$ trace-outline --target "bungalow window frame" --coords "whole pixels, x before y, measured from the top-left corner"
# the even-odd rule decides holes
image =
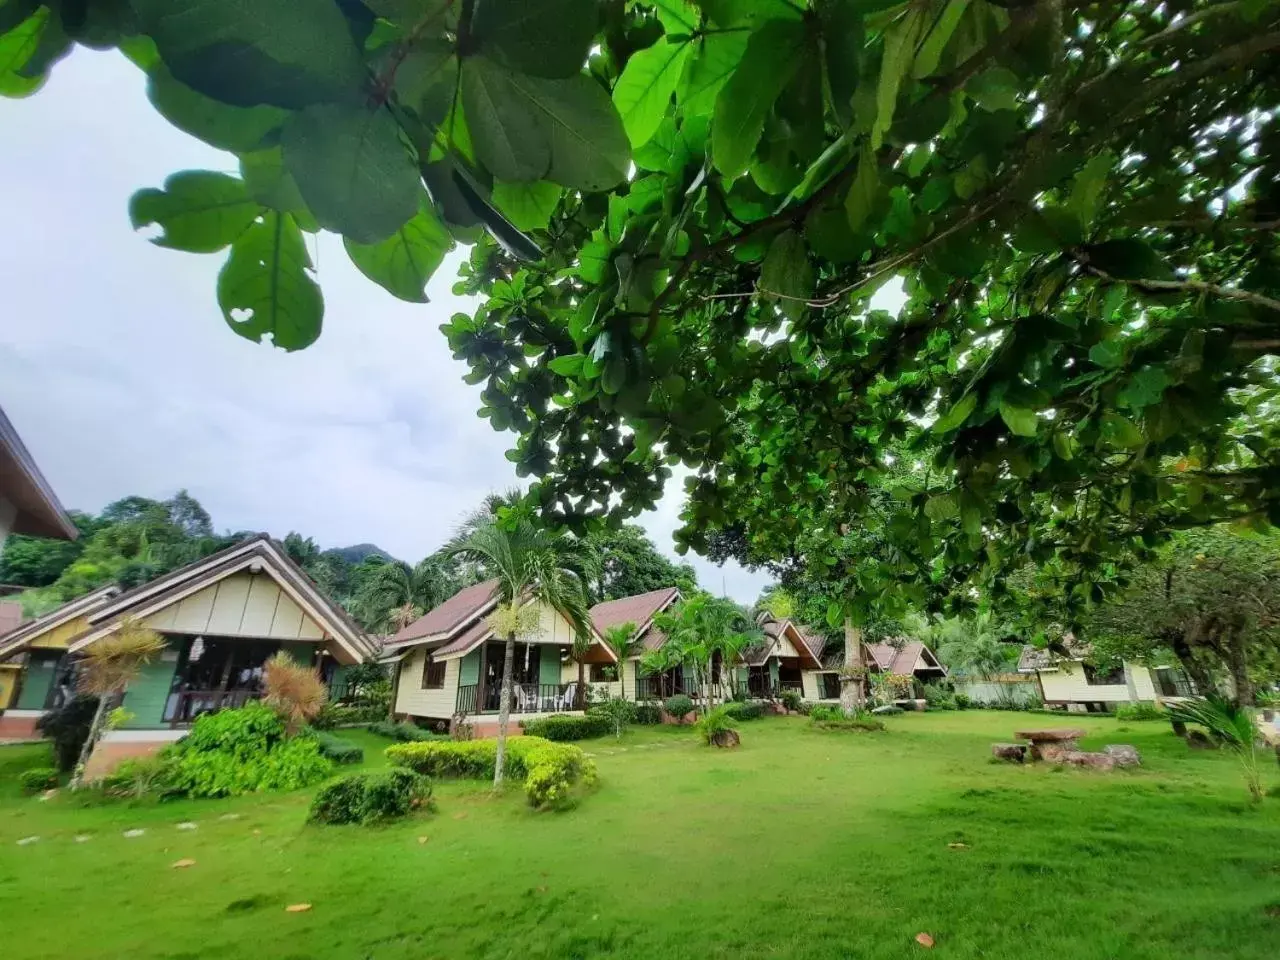
[[[447,668],[447,662],[443,660],[436,660],[428,651],[425,656],[421,682],[421,690],[444,690]]]
[[[1087,662],[1082,662],[1081,668],[1087,686],[1115,686],[1124,685],[1126,681],[1123,663],[1104,671]]]

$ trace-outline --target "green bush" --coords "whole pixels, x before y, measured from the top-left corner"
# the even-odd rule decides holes
[[[730,714],[729,706],[720,706],[708,712],[699,719],[695,725],[699,735],[705,744],[710,745],[716,737],[725,732],[733,729],[736,725],[736,721]]]
[[[799,712],[802,702],[801,694],[793,690],[784,690],[780,697],[780,701],[787,710],[793,712]]]
[[[661,709],[658,705],[651,703],[636,704],[633,722],[639,725],[655,725],[662,723]]]
[[[311,726],[318,730],[329,730],[345,726],[356,726],[384,721],[387,714],[386,707],[374,705],[348,705],[327,703],[311,722]]]
[[[430,778],[406,769],[394,769],[372,773],[351,774],[327,784],[318,791],[311,805],[309,820],[329,824],[371,823],[403,817],[414,810],[430,805],[432,790]]]
[[[578,747],[533,736],[526,736],[507,740],[505,774],[513,780],[523,780],[528,801],[535,807],[563,806],[569,802],[575,789],[593,784],[596,778],[595,764]],[[496,740],[477,740],[462,742],[445,740],[396,744],[387,748],[386,755],[392,763],[435,778],[492,779],[496,760]]]
[[[680,720],[694,710],[694,705],[692,699],[688,696],[684,694],[677,694],[667,699],[663,706],[666,713],[674,719]]]
[[[318,732],[313,735],[319,745],[320,753],[336,763],[341,765],[362,763],[364,759],[363,749],[358,744],[324,732]]]
[[[59,784],[59,771],[54,768],[42,768],[29,769],[21,772],[18,778],[21,789],[24,793],[33,794],[56,788]]]
[[[749,702],[739,702],[735,701],[724,706],[725,713],[733,720],[742,721],[747,721],[759,719],[764,716],[765,708],[763,703],[757,701]]]
[[[163,795],[173,791],[173,762],[164,756],[125,759],[102,780],[100,786],[106,795],[117,798],[140,799],[149,795]]]
[[[1164,720],[1168,718],[1166,711],[1153,702],[1140,701],[1131,703],[1120,703],[1115,710],[1116,719],[1127,721],[1143,721]]]
[[[321,754],[319,742],[310,734],[287,739],[284,725],[275,712],[261,703],[251,703],[242,708],[201,715],[189,735],[164,752],[164,760],[171,764],[173,789],[197,797],[222,797],[257,791],[297,789],[322,780],[332,772],[332,762]]]
[[[591,708],[588,712],[589,717],[603,721],[606,725],[607,732],[614,733],[616,737],[620,739],[625,729],[635,718],[636,708],[634,704],[622,697],[609,699]]]
[[[36,728],[44,736],[52,740],[56,766],[60,771],[69,772],[75,768],[82,748],[88,737],[98,702],[95,696],[78,695],[59,707],[47,713],[38,720]]]
[[[962,710],[969,709],[972,705],[973,701],[969,695],[957,692],[954,696],[955,705],[957,709]]]
[[[586,716],[575,716],[561,715],[520,722],[525,734],[559,742],[575,741],[605,736],[613,732],[613,721],[607,716],[590,711]]]
[[[378,735],[403,742],[420,742],[436,740],[448,740],[447,735],[433,733],[408,722],[394,723],[384,721],[369,724],[367,730]]]
[[[954,693],[948,686],[941,683],[929,683],[924,685],[923,692],[926,705],[929,709],[942,710],[954,710],[959,707]]]

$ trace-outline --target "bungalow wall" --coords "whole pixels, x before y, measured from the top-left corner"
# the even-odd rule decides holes
[[[1009,674],[985,680],[979,677],[951,677],[956,692],[967,696],[976,701],[989,702],[999,701],[1022,704],[1039,700],[1040,691],[1034,677],[1026,674]]]
[[[459,686],[478,683],[480,655],[478,648],[461,659],[445,660],[445,675],[442,687],[438,689],[423,689],[423,679],[427,661],[427,651],[419,648],[412,650],[401,663],[394,713],[436,719],[449,719],[457,709],[457,697]]]
[[[1066,661],[1059,664],[1057,670],[1045,670],[1038,672],[1046,703],[1103,703],[1110,704],[1134,701],[1153,701],[1158,697],[1149,669],[1142,666],[1124,664],[1125,683],[1112,684],[1089,684],[1082,663]]]

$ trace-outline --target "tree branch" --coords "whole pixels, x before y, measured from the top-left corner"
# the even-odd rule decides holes
[[[1077,253],[1072,256],[1090,273],[1109,282],[1125,284],[1153,292],[1180,292],[1208,294],[1225,299],[1248,303],[1280,312],[1280,301],[1255,292],[1237,289],[1203,281],[1188,280],[1129,279],[1117,277],[1089,262],[1087,256]]]

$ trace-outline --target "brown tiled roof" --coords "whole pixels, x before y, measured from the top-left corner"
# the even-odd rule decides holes
[[[459,653],[466,653],[473,646],[492,633],[487,618],[481,617],[451,640],[447,641],[444,645],[432,651],[433,656],[446,656]]]
[[[591,609],[592,621],[597,631],[602,635],[609,629],[629,622],[634,623],[641,638],[642,649],[647,652],[661,647],[666,642],[666,635],[650,627],[645,629],[654,616],[679,595],[678,587],[669,587],[633,596],[600,603]]]
[[[917,669],[916,664],[922,657],[926,660],[933,659],[936,663],[936,658],[923,642],[911,640],[903,640],[895,643],[878,643],[865,645],[867,651],[880,669],[885,672],[904,675],[913,674]],[[941,665],[931,668],[927,662],[918,669],[925,670],[936,669],[945,672]]]
[[[30,640],[38,636],[48,629],[79,616],[89,613],[108,601],[119,589],[114,585],[105,585],[64,604],[57,608],[37,618],[30,620],[11,629],[0,639],[0,659],[5,659],[23,650]]]
[[[387,643],[388,648],[424,637],[440,634],[447,636],[476,618],[494,597],[498,584],[498,580],[488,580],[462,589],[417,620],[398,631]]]
[[[23,612],[21,604],[16,602],[0,602],[0,638],[18,627],[23,622]]]

